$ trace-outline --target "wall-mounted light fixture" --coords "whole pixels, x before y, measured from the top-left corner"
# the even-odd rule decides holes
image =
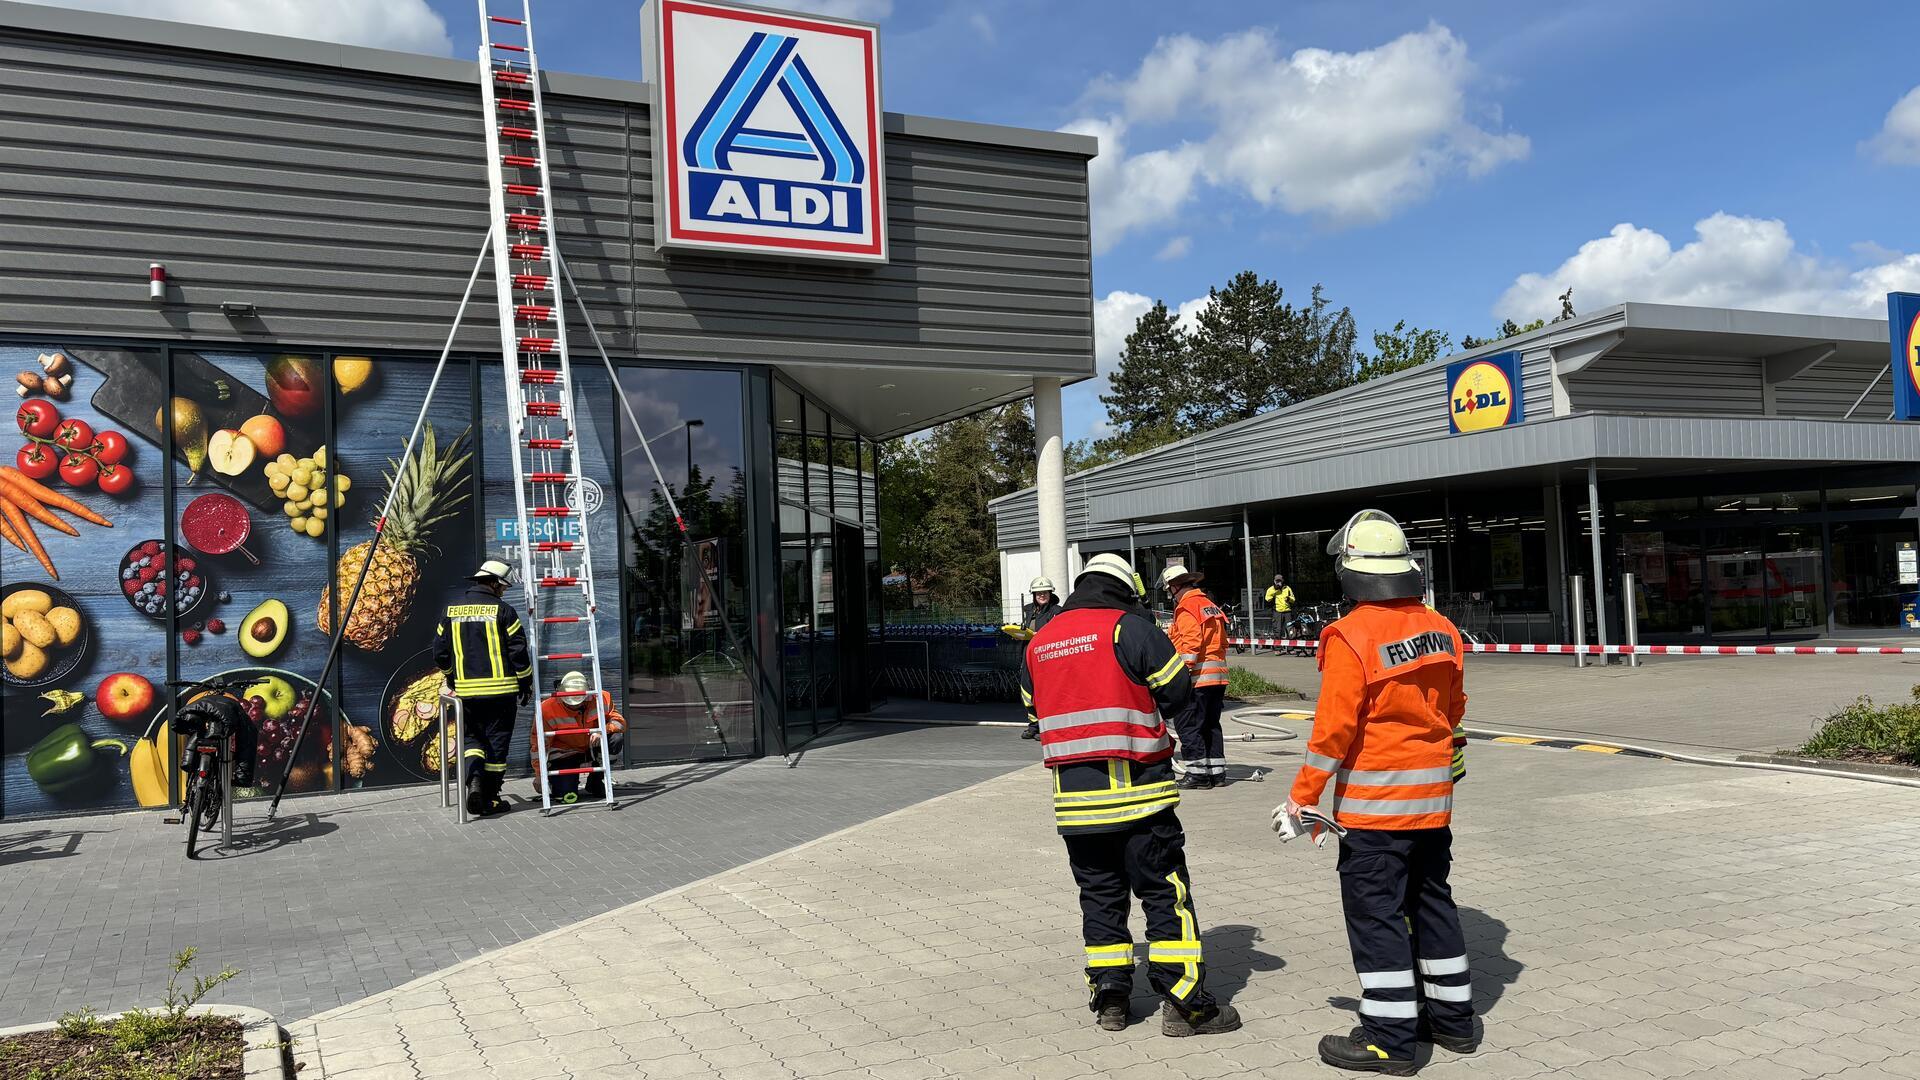
[[[235,320],[244,319],[249,319],[257,317],[255,305],[249,302],[229,301],[223,301],[220,305],[221,312],[229,318]]]
[[[166,286],[167,280],[165,266],[158,262],[151,262],[149,268],[149,299],[154,302],[164,302],[166,297]]]

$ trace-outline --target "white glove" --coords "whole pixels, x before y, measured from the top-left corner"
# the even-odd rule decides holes
[[[1302,809],[1289,799],[1273,810],[1271,817],[1272,828],[1284,843],[1305,834],[1309,836],[1315,847],[1324,847],[1328,831],[1317,823],[1309,823],[1300,817]]]

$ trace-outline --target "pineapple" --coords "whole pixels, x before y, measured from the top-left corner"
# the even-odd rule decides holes
[[[358,597],[346,621],[345,638],[363,651],[381,651],[409,616],[421,575],[421,557],[437,550],[428,542],[434,526],[450,517],[472,495],[465,485],[464,471],[473,454],[466,446],[471,427],[444,447],[436,447],[433,426],[428,423],[420,449],[404,464],[389,459],[390,470],[385,474],[392,503],[384,531],[344,552],[336,569],[335,582],[353,583],[370,557],[372,561]],[[317,610],[317,624],[323,633],[331,634],[331,586],[323,590]]]

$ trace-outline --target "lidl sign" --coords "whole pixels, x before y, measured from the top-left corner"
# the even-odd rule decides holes
[[[887,260],[878,29],[870,24],[692,0],[651,0],[644,22],[648,74],[653,88],[655,247],[875,262]]]
[[[1508,352],[1454,363],[1447,368],[1450,433],[1457,434],[1485,431],[1520,423],[1524,419],[1520,368],[1521,356],[1520,352]]]
[[[1920,420],[1920,294],[1904,293],[1889,293],[1888,299],[1891,352],[1891,371],[1894,382],[1895,418],[1903,420]]]

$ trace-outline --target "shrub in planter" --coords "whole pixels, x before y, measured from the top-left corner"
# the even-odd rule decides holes
[[[1920,685],[1915,685],[1910,701],[1881,706],[1864,696],[1826,719],[1817,733],[1797,751],[1806,756],[1920,766]]]

